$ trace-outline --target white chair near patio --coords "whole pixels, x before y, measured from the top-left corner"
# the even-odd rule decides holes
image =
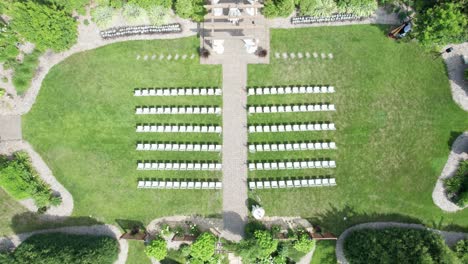
[[[152,181],[152,186],[150,187],[154,189],[158,188],[159,184],[159,181]]]
[[[270,94],[270,88],[269,87],[265,87],[264,89],[263,87],[263,94],[268,95]]]
[[[215,53],[219,54],[223,54],[224,52],[224,40],[216,39],[212,41],[212,48]]]
[[[335,142],[330,142],[329,145],[330,149],[336,149],[337,147]]]
[[[252,171],[256,169],[256,167],[254,163],[249,163],[248,166],[250,171]]]
[[[285,89],[282,87],[278,87],[278,94],[285,94]]]
[[[263,182],[261,181],[257,181],[256,184],[256,188],[259,189],[263,189]]]
[[[208,189],[215,189],[215,182],[209,182]]]
[[[322,149],[330,149],[329,144],[328,142],[322,142],[321,145]]]
[[[194,189],[195,185],[195,183],[193,182],[188,182],[187,187],[187,189]]]
[[[336,185],[336,181],[335,178],[330,178],[329,181],[330,179],[330,184],[331,186],[335,186]]]
[[[315,182],[315,186],[322,186],[322,179],[316,179]]]
[[[180,189],[187,189],[188,187],[187,182],[184,181],[180,183]]]
[[[208,189],[209,187],[209,183],[207,182],[202,182],[202,189]]]
[[[283,170],[286,169],[286,165],[285,162],[278,162],[278,168],[279,170]]]
[[[200,182],[195,182],[195,184],[194,188],[197,189],[201,189],[202,187],[202,183]]]
[[[166,189],[172,189],[173,187],[173,182],[166,182]]]
[[[329,168],[329,161],[322,161],[322,167],[325,168]]]
[[[255,89],[254,88],[250,88],[249,87],[248,92],[249,97],[251,95],[255,95]]]
[[[308,186],[311,187],[315,187],[316,186],[315,183],[315,179],[311,179],[307,180],[308,182]]]
[[[249,182],[249,188],[253,190],[254,189],[256,189],[256,185],[255,182]]]
[[[271,188],[270,181],[264,181],[263,184],[264,184],[264,188],[266,189],[270,189]]]
[[[301,186],[304,187],[309,187],[308,180],[304,179],[302,179],[301,182]]]
[[[334,87],[333,86],[329,86],[327,90],[328,93],[334,93],[335,91]]]
[[[222,187],[222,182],[216,182],[215,185],[215,189],[221,189]]]
[[[329,164],[330,168],[336,168],[336,162],[334,161],[329,161]]]
[[[258,48],[258,40],[254,39],[244,39],[245,47],[248,54],[252,54],[256,52]]]
[[[325,186],[329,186],[330,185],[329,180],[330,179],[324,178],[326,179],[322,179],[322,185]]]
[[[286,181],[286,185],[289,189],[290,188],[294,187],[293,181],[292,180],[288,180]]]

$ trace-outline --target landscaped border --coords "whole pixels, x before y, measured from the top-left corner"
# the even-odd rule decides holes
[[[116,239],[119,244],[119,251],[118,258],[113,264],[125,264],[127,259],[129,246],[127,241],[124,239],[119,239],[122,234],[117,226],[109,225],[94,225],[92,226],[75,226],[41,230],[18,234],[6,237],[0,237],[0,250],[12,250],[20,245],[24,241],[30,237],[34,235],[48,233],[60,233],[73,234],[84,235],[107,236]]]
[[[444,180],[453,177],[456,173],[459,166],[460,161],[468,159],[468,132],[465,132],[458,137],[453,144],[448,160],[437,181],[434,189],[432,195],[433,200],[436,205],[444,211],[449,212],[455,212],[463,209],[467,207],[460,207],[449,200],[445,192],[444,184]]]
[[[407,228],[423,230],[430,230],[435,232],[441,235],[445,241],[448,246],[453,246],[457,241],[468,238],[468,233],[442,231],[425,227],[425,226],[418,224],[413,224],[393,222],[373,222],[369,223],[365,223],[356,225],[345,230],[340,236],[337,241],[336,248],[336,254],[337,262],[341,264],[346,264],[350,263],[346,260],[344,252],[344,242],[346,239],[353,231],[365,229],[383,229],[395,227],[398,228]]]

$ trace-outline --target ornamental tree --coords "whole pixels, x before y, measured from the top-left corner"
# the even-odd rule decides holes
[[[416,35],[421,44],[425,46],[431,46],[433,45],[442,46],[449,43],[465,41],[468,36],[468,29],[467,31],[468,20],[467,15],[462,12],[462,5],[454,3],[442,3],[444,4],[439,4],[429,9],[418,17],[416,25]]]
[[[167,244],[165,240],[161,238],[157,238],[159,239],[152,240],[150,244],[145,248],[145,252],[147,256],[152,257],[159,261],[164,259],[167,255]]]
[[[213,256],[215,252],[215,249],[216,237],[210,233],[202,233],[197,239],[191,246],[191,250],[190,255],[194,260],[205,262],[209,261]]]

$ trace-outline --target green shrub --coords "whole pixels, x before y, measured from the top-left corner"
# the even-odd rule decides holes
[[[0,33],[1,31],[0,38],[0,62],[4,62],[8,60],[14,60],[19,53],[19,50],[16,45],[19,41],[20,42],[18,37],[16,33],[12,30],[10,26],[6,25],[3,25],[0,21]]]
[[[132,3],[137,5],[144,9],[149,10],[154,6],[161,6],[167,8],[171,8],[172,4],[172,1],[170,0],[128,0],[128,3]]]
[[[204,0],[192,0],[193,14],[189,17],[193,20],[197,22],[202,22],[204,19],[204,17],[207,13],[206,8],[202,5],[204,5]]]
[[[2,98],[5,94],[5,89],[1,88],[0,88],[0,98]]]
[[[151,243],[145,248],[145,252],[147,256],[152,257],[159,261],[164,259],[167,256],[168,252],[167,248],[167,244],[165,240],[161,238],[157,238],[157,239],[151,241]]]
[[[468,32],[467,28],[468,22],[468,15],[462,12],[462,5],[454,3],[442,3],[428,9],[428,10],[417,16],[417,21],[415,29],[417,38],[423,46],[442,46],[446,44],[466,41],[468,37]]]
[[[288,17],[294,10],[294,0],[267,0],[266,2],[265,0],[265,5],[263,11],[264,16],[269,18],[276,17]]]
[[[132,3],[128,3],[124,5],[123,9],[122,14],[125,19],[130,22],[134,22],[138,20],[141,16],[145,15],[145,10],[138,6],[138,5]]]
[[[215,249],[216,237],[210,233],[202,233],[197,239],[191,246],[190,255],[193,260],[194,261],[208,262],[214,255],[215,253]]]
[[[299,7],[301,15],[315,16],[329,16],[336,12],[337,8],[336,3],[332,0],[299,0]]]
[[[300,252],[304,253],[308,253],[309,252],[314,248],[315,244],[315,240],[311,240],[308,235],[304,234],[299,237],[299,238],[294,244],[294,249],[295,249]]]
[[[464,77],[465,75],[465,80],[468,80],[468,67],[466,70],[465,68]]]
[[[48,234],[41,234],[32,236],[19,245],[17,249],[9,256],[14,260],[13,263],[57,264],[80,263],[85,264],[89,263],[112,264],[117,258],[119,248],[116,239],[104,236],[82,235],[76,235],[57,233],[52,233]]]
[[[190,18],[194,12],[194,10],[192,0],[175,0],[175,12],[179,17],[184,18]]]
[[[337,0],[337,6],[339,11],[345,13],[351,13],[358,16],[365,17],[371,16],[375,11],[378,8],[377,3],[375,0]]]
[[[465,264],[468,263],[468,239],[464,239],[466,240],[461,240],[456,243],[454,250],[456,255],[461,261],[461,262]]]
[[[11,27],[23,37],[30,42],[35,43],[38,48],[43,50],[50,48],[56,51],[62,51],[70,48],[77,40],[77,24],[69,12],[54,5],[48,5],[33,1],[18,1],[13,3],[9,11],[12,17]]]
[[[12,81],[18,93],[18,94],[22,94],[28,89],[35,74],[39,63],[39,58],[42,52],[36,49],[30,54],[25,54],[22,63],[15,60],[9,62],[9,64],[14,70]]]
[[[250,221],[246,224],[244,232],[245,234],[246,239],[249,239],[254,238],[254,235],[257,230],[265,230],[267,229],[265,225],[262,222],[253,220],[255,221]]]
[[[450,200],[456,204],[461,207],[468,205],[468,160],[460,162],[459,168],[454,176],[445,180],[444,181],[444,185],[447,196]]]
[[[23,152],[16,152],[11,160],[4,156],[0,156],[0,186],[8,192],[13,197],[19,200],[27,198],[33,198],[37,207],[40,208],[44,208],[53,205],[59,204],[60,198],[54,197],[50,188],[47,184],[43,182],[32,167],[27,153]]]
[[[168,23],[170,16],[170,9],[167,8],[162,6],[153,6],[148,9],[147,13],[150,21],[153,25],[163,25]]]
[[[93,9],[91,13],[92,19],[99,27],[104,28],[108,26],[112,20],[115,13],[115,12],[114,8],[107,6],[99,6],[94,9]]]
[[[344,243],[344,250],[347,260],[351,263],[361,264],[374,263],[411,263],[415,264],[422,263],[456,263],[456,257],[445,244],[440,235],[428,230],[421,230],[401,228],[388,228],[379,230],[367,229],[359,230],[355,231],[348,236]]]

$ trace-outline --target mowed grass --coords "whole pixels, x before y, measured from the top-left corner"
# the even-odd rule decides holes
[[[250,193],[251,198],[258,200],[265,208],[268,215],[301,215],[337,233],[356,223],[380,220],[422,222],[431,226],[464,229],[468,228],[468,210],[447,215],[434,205],[431,196],[437,178],[447,159],[452,135],[468,130],[468,115],[452,101],[446,70],[442,60],[425,51],[415,43],[400,43],[385,37],[385,29],[373,25],[356,26],[308,28],[289,30],[271,30],[271,65],[249,65],[249,86],[308,85],[334,85],[337,93],[328,95],[248,96],[250,105],[267,104],[317,103],[324,102],[334,103],[337,109],[336,113],[321,113],[259,114],[249,116],[249,123],[259,123],[333,121],[338,130],[329,132],[270,133],[249,134],[249,142],[274,142],[316,140],[334,140],[337,144],[338,150],[257,153],[249,155],[249,160],[273,160],[329,158],[336,160],[337,169],[319,170],[258,171],[249,173],[250,178],[270,178],[327,175],[335,175],[338,186],[334,187],[272,190],[257,190]],[[334,59],[275,59],[274,52],[333,53]]]
[[[27,212],[27,209],[25,208],[1,188],[0,189],[0,224],[1,222],[0,229],[0,236],[10,235],[13,231],[13,230],[10,224],[11,220],[15,215],[20,214]]]
[[[317,241],[315,250],[312,259],[311,264],[336,264],[337,262],[335,252],[336,245],[336,241],[330,240]]]
[[[74,199],[74,216],[90,216],[100,221],[111,223],[116,219],[138,220],[146,223],[155,218],[167,215],[188,214],[218,215],[221,208],[221,191],[173,190],[137,190],[137,180],[142,178],[175,179],[220,179],[220,172],[184,171],[136,171],[137,160],[175,161],[186,160],[194,161],[209,160],[220,161],[219,155],[215,153],[135,151],[137,141],[192,142],[221,142],[220,135],[204,134],[135,133],[137,123],[172,123],[221,124],[221,116],[193,116],[184,115],[162,116],[135,116],[135,107],[143,105],[221,105],[221,97],[157,97],[137,98],[133,96],[134,89],[144,87],[217,87],[221,85],[221,68],[217,66],[200,66],[198,58],[191,60],[165,61],[136,59],[136,55],[169,54],[191,54],[197,52],[198,41],[195,37],[185,39],[157,41],[135,41],[109,45],[98,49],[74,55],[57,65],[48,73],[36,102],[31,111],[23,119],[24,136],[42,156],[57,178],[71,193]]]

